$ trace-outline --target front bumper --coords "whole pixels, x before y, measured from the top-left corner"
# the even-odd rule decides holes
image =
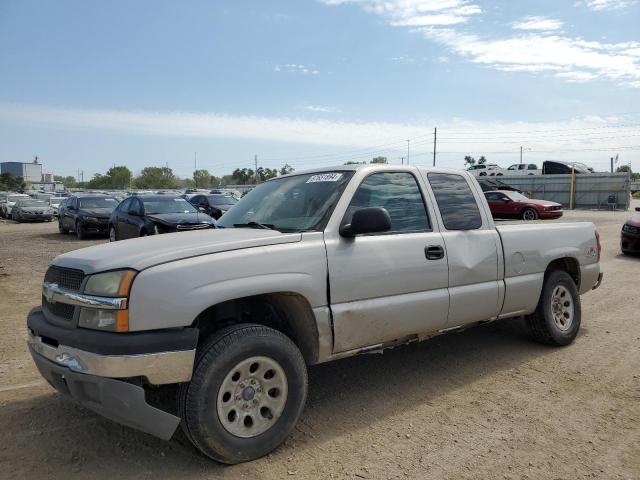
[[[60,393],[74,400],[83,406],[113,421],[150,434],[169,441],[180,422],[180,418],[158,409],[146,403],[144,388],[121,380],[74,372],[70,369],[50,361],[30,347],[30,351],[36,365],[42,376]]]
[[[20,215],[21,219],[26,220],[35,220],[48,221],[52,220],[53,216],[52,214],[41,214],[27,213],[23,213],[21,214]]]
[[[640,234],[636,234],[628,233],[623,231],[621,234],[621,251],[628,253],[640,253]]]
[[[186,382],[191,379],[199,330],[193,328],[125,333],[104,332],[49,323],[40,308],[35,308],[28,314],[28,348],[40,373],[56,390],[106,418],[167,440],[171,437],[180,422],[179,418],[149,405],[145,398],[145,389],[139,385],[145,381],[157,385]]]
[[[47,321],[41,308],[35,308],[29,313],[27,321],[29,347],[43,357],[79,373],[117,378],[145,377],[149,383],[156,385],[185,382],[191,379],[199,330],[193,328],[125,333],[104,332],[93,330],[55,325]]]

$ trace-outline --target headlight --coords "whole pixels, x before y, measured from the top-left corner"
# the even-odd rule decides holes
[[[128,297],[133,280],[137,272],[133,270],[120,270],[91,275],[85,285],[84,294],[91,295],[106,297]],[[119,332],[127,332],[129,328],[128,303],[124,301],[122,307],[115,309],[81,307],[78,326],[86,328]]]
[[[86,284],[84,291],[85,294],[113,297],[124,297],[128,296],[131,285],[136,272],[133,270],[118,270],[97,274],[91,275]]]

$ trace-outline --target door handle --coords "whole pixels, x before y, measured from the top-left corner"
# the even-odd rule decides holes
[[[438,245],[432,245],[425,247],[425,255],[428,260],[435,260],[442,259],[444,256],[444,250],[442,246]]]

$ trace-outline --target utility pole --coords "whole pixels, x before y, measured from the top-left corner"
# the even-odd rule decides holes
[[[520,146],[520,164],[524,163],[523,162],[523,146]]]
[[[195,189],[199,188],[198,187],[197,182],[197,177],[196,173],[197,169],[197,152],[194,152],[194,172],[193,176],[195,185]]]
[[[437,135],[437,127],[435,127],[434,130],[434,136],[433,155],[433,165],[435,168],[436,162],[436,153]]]
[[[404,157],[401,157],[401,164],[404,165]]]
[[[407,139],[407,164],[411,163],[410,162],[410,139]]]
[[[255,171],[255,183],[258,184],[258,158],[257,154],[254,155]]]
[[[611,162],[611,173],[615,172],[614,171],[614,159],[612,156],[610,160]]]

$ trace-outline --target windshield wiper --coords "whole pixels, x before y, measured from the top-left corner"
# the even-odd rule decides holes
[[[246,223],[237,223],[233,224],[234,227],[239,228],[247,228],[245,227],[263,229],[277,230],[274,228],[274,224],[265,224],[253,221]]]

